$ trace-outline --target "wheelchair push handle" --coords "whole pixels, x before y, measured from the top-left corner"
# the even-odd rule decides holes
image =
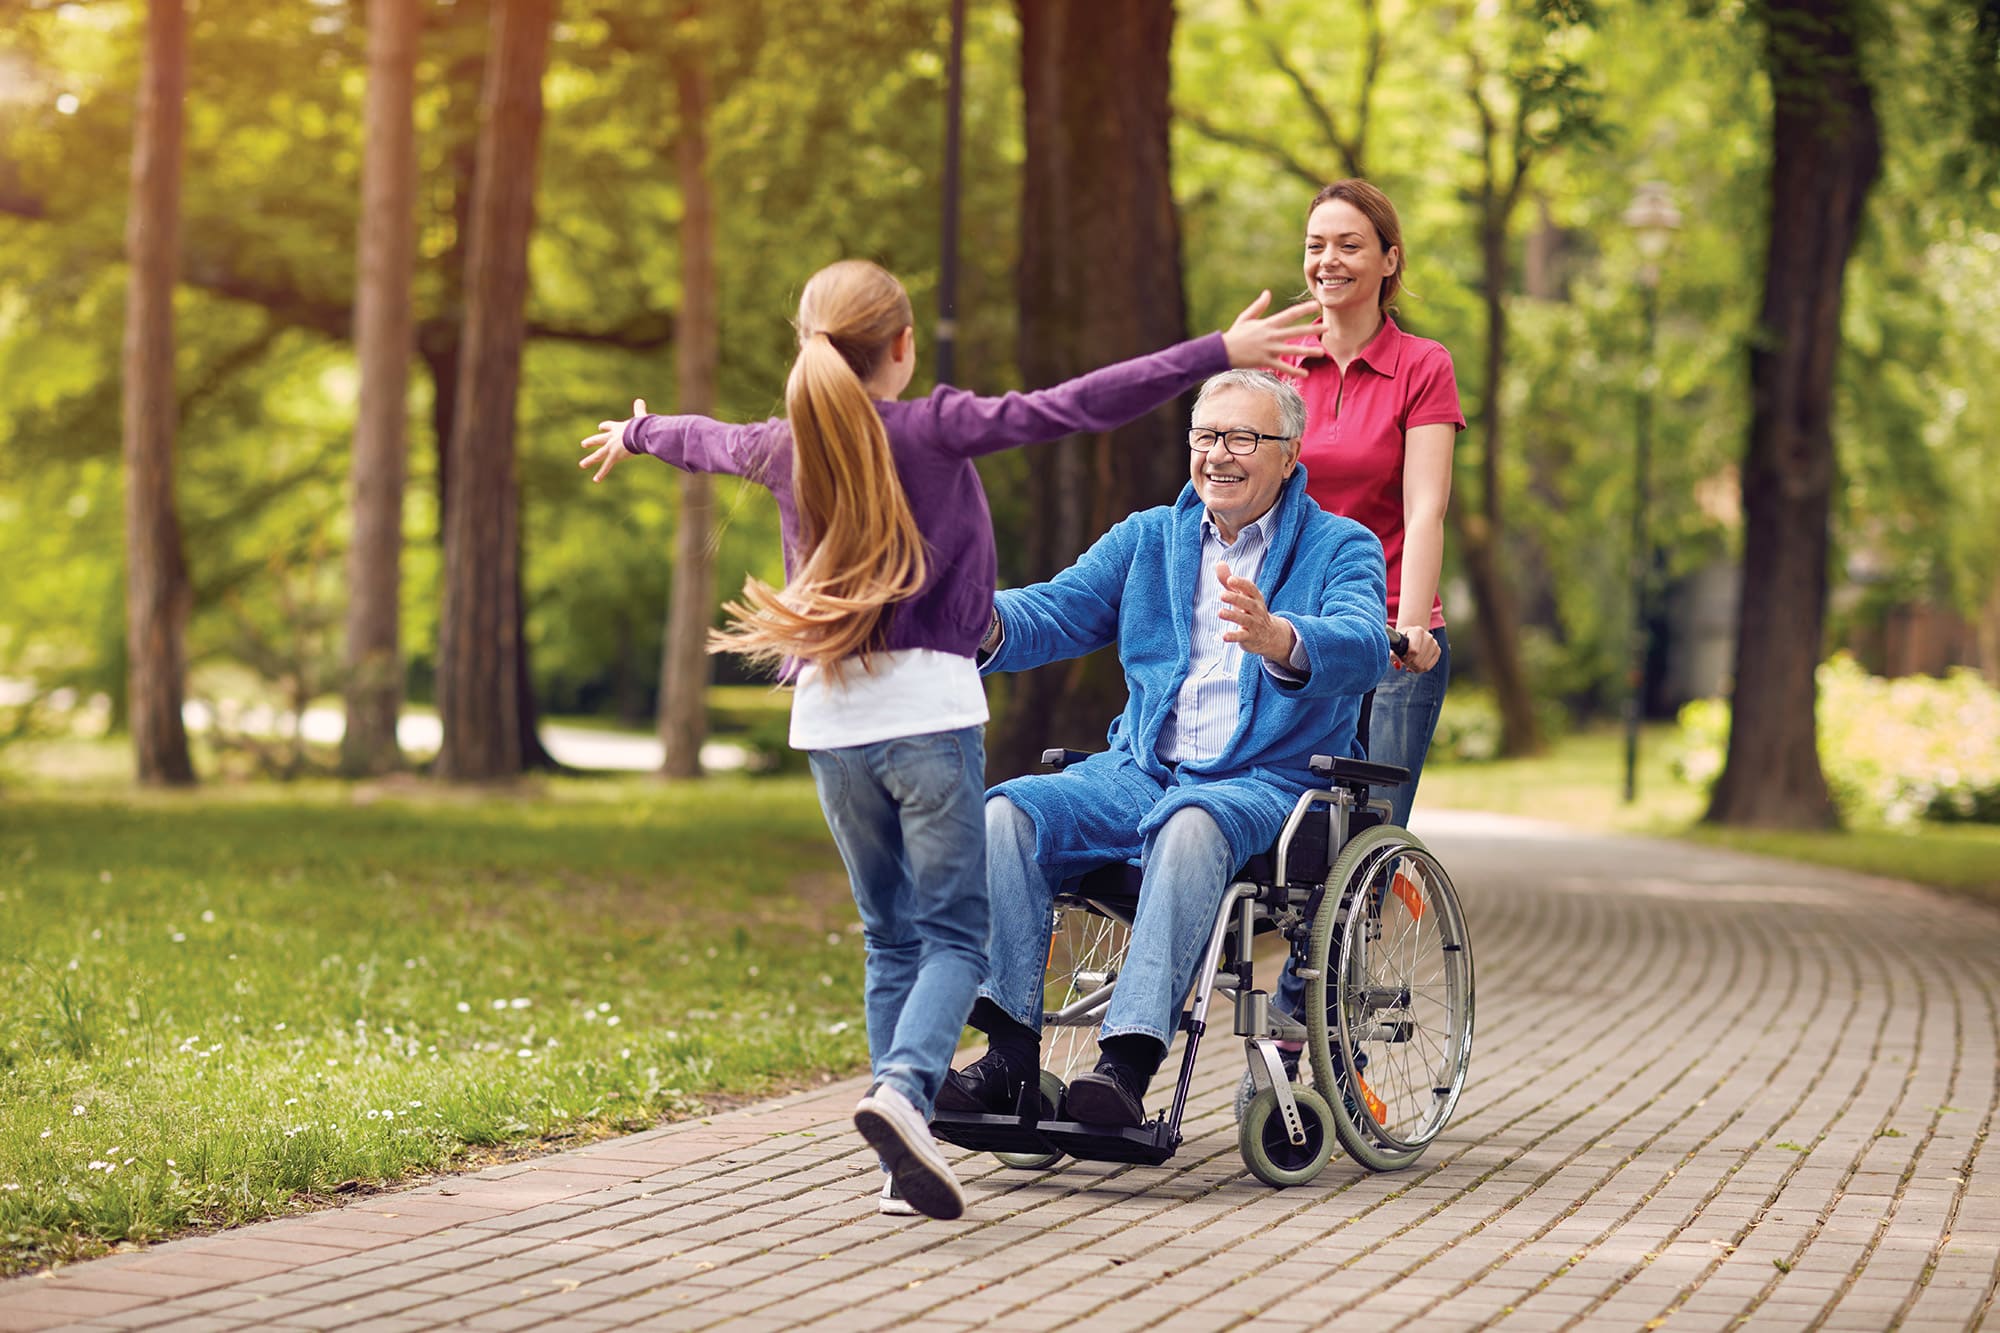
[[[1400,659],[1407,655],[1409,648],[1408,637],[1394,626],[1387,626],[1388,632],[1389,645],[1393,654]]]

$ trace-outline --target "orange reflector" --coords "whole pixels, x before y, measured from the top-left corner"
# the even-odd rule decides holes
[[[1355,1080],[1360,1094],[1370,1113],[1378,1125],[1386,1124],[1387,1107],[1369,1087],[1364,1078],[1357,1075]]]
[[[1421,919],[1424,911],[1424,897],[1416,882],[1399,870],[1392,879],[1391,892],[1403,902],[1414,919]]]

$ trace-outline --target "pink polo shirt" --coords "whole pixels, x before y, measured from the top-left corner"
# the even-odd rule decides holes
[[[1416,426],[1446,423],[1465,428],[1450,353],[1438,342],[1405,334],[1387,317],[1383,327],[1350,364],[1345,375],[1323,354],[1305,362],[1306,374],[1299,386],[1308,412],[1300,458],[1307,471],[1307,491],[1322,508],[1362,523],[1381,539],[1387,564],[1388,623],[1400,623],[1397,618],[1405,530],[1403,488],[1406,433]],[[1429,628],[1445,625],[1440,599],[1433,604]]]

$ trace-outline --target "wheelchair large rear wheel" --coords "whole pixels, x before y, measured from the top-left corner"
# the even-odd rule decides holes
[[[1306,1024],[1315,1084],[1330,1100],[1341,1145],[1354,1159],[1379,1172],[1412,1165],[1449,1120],[1467,1076],[1473,1021],[1473,964],[1463,914],[1447,873],[1425,846],[1403,828],[1377,825],[1352,838],[1336,860],[1309,939],[1309,966],[1319,974],[1308,983]]]

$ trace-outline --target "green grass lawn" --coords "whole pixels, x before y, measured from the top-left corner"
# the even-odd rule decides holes
[[[1623,802],[1624,747],[1621,733],[1608,727],[1565,737],[1535,758],[1487,763],[1431,763],[1423,772],[1417,825],[1424,807],[1482,810],[1527,815],[1578,826],[1688,838],[1703,843],[1891,877],[1940,888],[2000,906],[2000,826],[1924,823],[1901,829],[1860,825],[1839,832],[1801,833],[1716,828],[1698,823],[1705,807],[1704,795],[1672,773],[1678,742],[1672,727],[1647,728],[1641,739],[1637,802]]]
[[[859,925],[808,782],[717,780],[687,789],[636,780],[550,783],[511,794],[439,792],[425,784],[213,787],[183,795],[80,795],[18,790],[0,802],[0,1273],[92,1252],[110,1242],[257,1217],[348,1188],[459,1163],[495,1146],[577,1140],[864,1068]]]

